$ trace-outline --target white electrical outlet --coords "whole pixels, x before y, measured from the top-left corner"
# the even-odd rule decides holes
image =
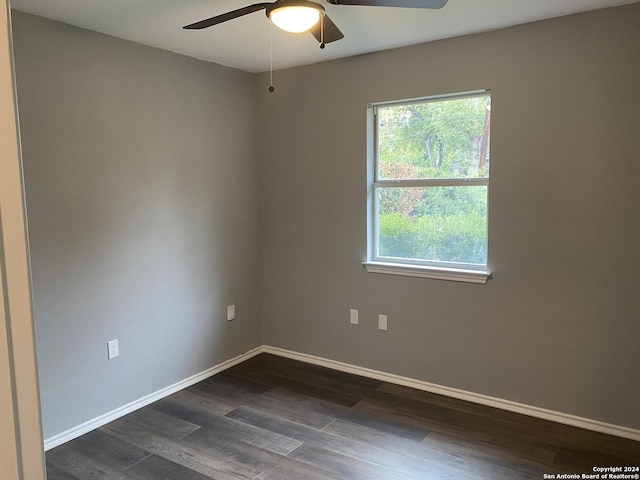
[[[387,331],[387,315],[378,314],[379,324],[379,329],[382,330]]]
[[[359,323],[358,316],[358,310],[354,309],[350,309],[350,323],[356,325]]]
[[[231,305],[227,306],[227,321],[231,321],[235,319],[235,305]]]
[[[119,355],[119,349],[118,340],[116,339],[107,342],[108,348],[108,359],[112,359],[118,357]]]

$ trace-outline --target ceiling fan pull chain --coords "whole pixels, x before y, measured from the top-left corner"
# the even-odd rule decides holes
[[[320,17],[320,34],[321,36],[320,49],[324,49],[325,48],[324,35],[324,14],[321,14]]]
[[[275,87],[273,85],[273,63],[272,40],[272,23],[269,19],[269,55],[270,69],[269,67],[270,75],[270,85],[268,89],[270,93],[275,91]]]

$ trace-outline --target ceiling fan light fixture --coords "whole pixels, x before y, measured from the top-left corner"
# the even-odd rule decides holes
[[[288,32],[295,33],[306,32],[319,22],[320,16],[325,13],[318,4],[317,8],[312,2],[307,2],[310,4],[303,4],[303,1],[296,4],[287,3],[283,6],[279,6],[268,11],[268,15],[271,21],[278,27]]]

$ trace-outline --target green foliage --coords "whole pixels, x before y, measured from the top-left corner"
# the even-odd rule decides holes
[[[379,195],[379,210],[381,214],[401,213],[408,218],[414,218],[425,215],[440,215],[445,216],[474,213],[485,216],[487,212],[486,198],[487,194],[486,186],[463,186],[461,187],[390,187],[378,189]]]
[[[448,216],[424,216],[413,219],[408,218],[398,213],[393,213],[379,216],[379,256],[474,264],[485,264],[487,247],[485,238],[486,226],[486,218],[476,213],[471,213]]]
[[[382,107],[378,108],[379,169],[382,178],[449,178],[482,177],[488,174],[486,162],[481,156],[485,122],[488,105],[488,96],[477,97]],[[392,170],[397,170],[396,163],[414,166],[412,176],[399,176]]]
[[[489,96],[378,107],[378,174],[380,179],[451,179],[488,177],[488,139],[483,139],[489,133],[484,124],[489,120]],[[459,263],[486,264],[487,204],[487,192],[485,186],[428,186],[412,187],[400,184],[378,189],[379,227],[379,256]]]

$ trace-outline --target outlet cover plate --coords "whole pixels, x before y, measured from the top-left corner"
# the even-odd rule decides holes
[[[356,325],[359,323],[358,316],[358,310],[354,309],[350,309],[350,323]]]
[[[108,359],[112,359],[118,357],[119,355],[119,346],[118,341],[119,340],[115,339],[107,342],[108,348]]]
[[[383,315],[381,314],[378,316],[379,320],[379,329],[385,331],[387,331],[387,315]]]

